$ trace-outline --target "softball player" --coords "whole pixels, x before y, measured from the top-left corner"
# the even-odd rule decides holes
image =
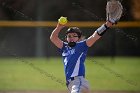
[[[108,21],[100,27],[87,39],[81,41],[81,39],[82,33],[80,29],[76,27],[72,27],[67,30],[66,33],[66,38],[67,42],[61,41],[58,36],[61,29],[65,27],[65,25],[62,25],[58,23],[57,26],[52,33],[50,37],[50,39],[60,50],[62,54],[64,66],[65,70],[66,82],[68,88],[70,92],[71,93],[89,93],[89,85],[87,81],[86,79],[85,81],[85,68],[84,64],[88,49],[90,47],[105,33],[108,28],[112,26],[112,25],[113,24]]]
[[[65,27],[65,24],[60,24],[59,21],[56,27],[52,33],[50,37],[50,39],[60,50],[62,54],[65,71],[66,81],[67,86],[70,93],[89,93],[89,85],[86,79],[85,78],[85,66],[84,64],[86,57],[89,46],[90,48],[107,30],[108,29],[119,20],[122,14],[122,8],[123,10],[121,3],[117,0],[108,0],[106,8],[107,20],[107,22],[105,23],[94,32],[90,37],[86,39],[81,41],[81,39],[82,33],[80,29],[76,27],[72,27],[67,30],[66,33],[66,42],[60,40],[58,36],[60,31]]]

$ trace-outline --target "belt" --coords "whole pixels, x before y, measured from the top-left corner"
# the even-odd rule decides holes
[[[78,78],[82,77],[83,79],[83,76],[74,76],[76,77],[71,77],[69,78],[71,79],[67,80],[66,85],[68,86],[70,82]]]

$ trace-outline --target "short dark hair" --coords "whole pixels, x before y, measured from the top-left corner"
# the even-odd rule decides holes
[[[82,34],[82,31],[77,27],[71,27],[66,31],[66,35],[69,33],[76,33],[78,36],[78,38],[81,38]]]

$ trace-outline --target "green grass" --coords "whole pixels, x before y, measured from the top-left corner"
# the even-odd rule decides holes
[[[45,91],[50,90],[57,91],[66,90],[66,87],[64,83],[65,79],[64,74],[62,60],[61,58],[47,58],[49,59],[41,58],[1,58],[0,61],[0,91],[9,90],[40,90]],[[94,58],[88,58],[86,61],[86,77],[88,80],[90,84],[91,89],[94,90],[98,90],[105,91],[103,90],[118,91],[140,91],[140,58],[136,57],[117,57],[112,60],[111,58],[107,57],[96,57]]]

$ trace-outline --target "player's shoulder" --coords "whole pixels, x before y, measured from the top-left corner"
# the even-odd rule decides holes
[[[86,44],[86,39],[78,42],[76,43],[78,44]]]
[[[78,42],[77,41],[77,45],[80,46],[88,47],[86,43],[86,39]]]
[[[86,42],[86,39],[85,39],[83,40],[82,40],[76,43],[81,43]]]

